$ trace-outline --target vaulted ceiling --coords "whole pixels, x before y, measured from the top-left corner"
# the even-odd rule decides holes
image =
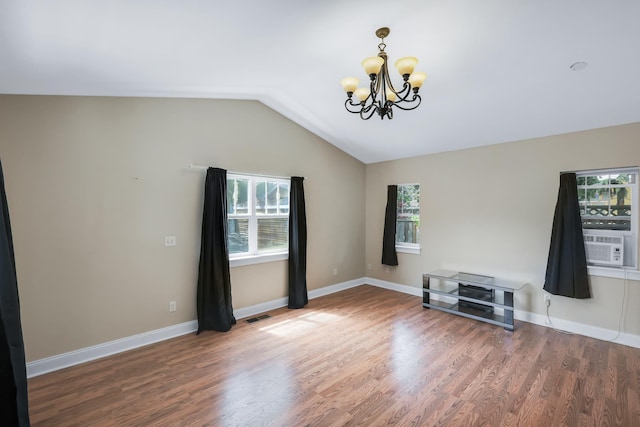
[[[231,2],[201,0],[0,0],[0,93],[17,94],[190,97],[259,100],[314,133],[366,163],[571,132],[640,121],[640,2],[633,0],[487,0],[407,0],[403,1],[353,0],[235,0]],[[385,40],[391,63],[403,56],[416,56],[420,61],[416,69],[429,75],[421,91],[422,105],[414,111],[398,111],[392,120],[375,118],[365,121],[343,109],[345,95],[338,80],[353,75],[367,80],[359,62],[378,53],[375,29],[386,26],[392,30]],[[575,71],[569,67],[576,62],[587,62],[587,68]],[[391,68],[392,79],[399,84],[400,78]]]

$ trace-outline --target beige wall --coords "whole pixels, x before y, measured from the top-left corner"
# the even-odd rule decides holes
[[[12,223],[27,360],[31,361],[195,319],[195,298],[199,252],[204,172],[187,169],[189,163],[221,167],[234,171],[286,176],[305,175],[308,228],[308,286],[310,290],[364,276],[364,165],[258,102],[179,99],[108,98],[1,95],[0,100],[0,150]],[[241,308],[287,296],[286,261],[232,268],[233,308]],[[177,235],[177,247],[163,247],[165,235]],[[168,313],[168,301],[177,301],[178,312]]]
[[[531,284],[516,295],[516,309],[544,315],[543,287],[551,228],[561,171],[630,166],[640,165],[640,123],[622,126],[432,155],[368,165],[366,169],[366,262],[373,267],[366,275],[374,278],[421,288],[421,273],[438,268],[456,269],[524,281]],[[421,183],[421,237],[422,251],[421,255],[399,254],[399,266],[387,269],[380,264],[382,234],[387,184]],[[550,310],[553,317],[579,323],[617,330],[624,292],[624,280],[591,277],[593,299],[577,300],[554,296]],[[640,283],[629,281],[626,316],[623,322],[623,332],[640,334],[640,316],[635,308],[640,302]]]
[[[204,172],[187,169],[189,163],[222,167],[235,171],[287,176],[304,174],[309,232],[309,290],[366,276],[421,288],[421,272],[442,267],[495,275],[531,283],[516,299],[517,309],[543,314],[542,291],[559,171],[640,165],[640,124],[636,124],[368,165],[366,166],[258,102],[183,99],[109,98],[0,95],[0,149],[12,222],[27,359],[31,361],[195,319],[195,292],[199,251]],[[400,266],[387,270],[380,264],[382,227],[387,183],[421,183],[422,192],[422,255],[399,254]],[[578,301],[554,296],[551,311],[553,317],[616,330],[624,292],[624,280],[592,277],[593,299]],[[286,296],[286,261],[232,268],[233,304],[238,309]],[[640,285],[632,280],[628,285],[623,332],[640,334],[640,312],[633,309],[640,301]],[[163,246],[164,235],[177,235],[178,246],[169,249]],[[168,301],[177,301],[178,312],[168,313]]]

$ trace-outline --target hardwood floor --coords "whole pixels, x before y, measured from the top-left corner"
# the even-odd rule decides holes
[[[205,332],[198,336],[192,334],[38,377],[29,380],[30,413],[33,426],[367,426],[396,425],[407,426],[640,426],[640,350],[576,335],[563,334],[543,327],[517,321],[514,333],[495,326],[423,308],[421,298],[369,286],[362,286],[313,300],[302,310],[277,309],[268,313],[272,317],[251,323],[241,320],[227,333]]]

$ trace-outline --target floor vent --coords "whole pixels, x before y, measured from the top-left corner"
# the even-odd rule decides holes
[[[261,320],[267,319],[271,317],[270,315],[265,314],[257,317],[250,318],[245,321],[248,323],[253,323],[258,321]]]

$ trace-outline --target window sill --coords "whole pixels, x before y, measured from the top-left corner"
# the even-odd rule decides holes
[[[287,252],[277,252],[279,253],[274,253],[255,255],[233,258],[229,260],[230,267],[235,267],[255,264],[271,262],[276,261],[287,260],[289,256]]]
[[[588,274],[592,276],[596,276],[614,278],[632,280],[636,281],[640,281],[640,271],[636,269],[632,269],[628,268],[626,270],[621,268],[604,267],[600,266],[588,266]]]
[[[415,246],[402,246],[396,245],[396,252],[403,253],[416,254],[420,254],[421,252],[421,247],[417,245]]]

